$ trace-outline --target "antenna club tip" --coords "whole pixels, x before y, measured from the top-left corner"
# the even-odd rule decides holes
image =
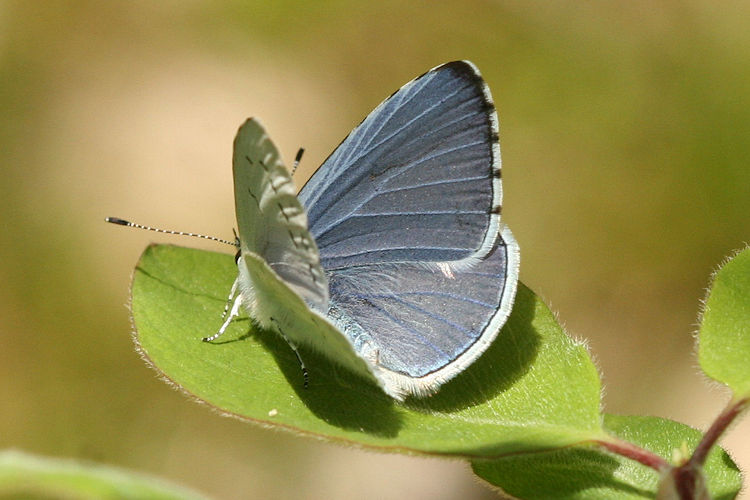
[[[298,162],[300,162],[305,150],[304,148],[299,148],[299,149],[295,157],[295,161]]]
[[[131,224],[127,221],[116,217],[106,217],[105,220],[107,222],[119,225],[128,226]]]

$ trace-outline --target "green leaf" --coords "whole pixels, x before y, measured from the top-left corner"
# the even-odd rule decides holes
[[[630,459],[604,451],[593,445],[581,445],[570,448],[537,453],[515,455],[495,460],[475,460],[472,465],[476,474],[509,494],[526,500],[554,498],[563,500],[596,499],[634,499],[655,498],[660,475],[656,471]],[[691,451],[702,437],[700,432],[680,423],[655,417],[605,415],[605,429],[614,436],[653,451],[670,462],[674,450],[687,446]],[[727,453],[717,447],[710,452],[705,467],[709,491],[714,499],[733,499],[741,488],[740,472]]]
[[[41,498],[116,499],[195,500],[208,498],[197,493],[152,477],[112,467],[66,459],[40,457],[13,450],[0,451],[0,498]]]
[[[231,256],[171,246],[151,246],[145,251],[135,271],[132,288],[132,314],[137,333],[136,340],[145,358],[170,382],[187,393],[229,414],[251,421],[324,438],[391,450],[469,456],[485,456],[563,446],[602,435],[599,411],[600,381],[584,345],[567,337],[544,304],[525,287],[520,286],[512,315],[495,342],[479,360],[430,398],[408,400],[400,406],[375,386],[311,351],[299,348],[310,374],[310,386],[305,390],[299,364],[289,346],[275,332],[256,330],[248,319],[236,320],[218,343],[201,343],[201,337],[214,333],[220,324],[226,298],[237,271]]]
[[[724,383],[732,389],[738,399],[750,397],[750,248],[746,248],[723,265],[715,275],[709,294],[706,300],[699,335],[699,361],[702,368],[707,375],[717,381]]]

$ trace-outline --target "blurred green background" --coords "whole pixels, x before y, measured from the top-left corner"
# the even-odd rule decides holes
[[[521,278],[550,304],[573,337],[586,339],[605,380],[604,408],[609,412],[660,415],[705,428],[727,400],[725,391],[699,375],[693,344],[699,305],[712,271],[724,257],[750,240],[750,3],[741,1],[571,2],[526,1],[402,2],[393,1],[229,2],[137,1],[0,2],[0,149],[2,218],[0,272],[0,448],[14,447],[37,453],[97,460],[163,476],[220,498],[495,498],[461,462],[377,454],[265,430],[219,416],[164,385],[133,351],[127,306],[129,277],[139,254],[150,241],[171,242],[232,253],[226,248],[105,225],[102,217],[113,214],[147,224],[231,237],[234,218],[230,155],[234,131],[247,116],[260,116],[288,161],[301,145],[308,149],[297,177],[300,185],[356,123],[395,89],[436,64],[466,58],[477,64],[491,88],[500,114],[505,198],[503,215],[522,247]],[[750,421],[735,426],[723,442],[744,469],[750,467]]]

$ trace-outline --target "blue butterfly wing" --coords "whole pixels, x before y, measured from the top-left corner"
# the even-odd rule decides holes
[[[308,212],[309,227],[318,245],[322,265],[329,279],[329,316],[350,339],[358,353],[371,360],[388,393],[400,399],[405,394],[428,395],[475,360],[494,339],[508,315],[515,295],[519,258],[518,247],[509,230],[500,226],[501,185],[497,118],[488,89],[473,64],[461,61],[439,66],[404,86],[376,108],[341,144],[302,189],[298,197]]]
[[[498,228],[500,204],[502,199],[497,117],[487,88],[476,69],[471,63],[460,61],[441,66],[408,83],[380,105],[347,137],[300,191],[299,198],[308,211],[309,227],[317,242],[323,267],[329,270],[348,266],[399,261],[471,261],[488,254],[492,248]]]
[[[357,349],[367,351],[377,350],[378,365],[388,370],[417,379],[438,373],[441,382],[463,369],[484,350],[494,338],[509,312],[515,292],[515,285],[506,285],[508,279],[518,271],[512,267],[518,263],[515,243],[502,242],[473,268],[448,274],[414,263],[370,265],[340,270],[330,274],[329,286],[332,299],[329,313],[353,341]],[[454,366],[449,372],[440,374],[447,366]],[[490,338],[481,336],[483,332],[491,332]]]

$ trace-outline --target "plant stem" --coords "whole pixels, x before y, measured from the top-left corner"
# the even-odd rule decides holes
[[[609,451],[636,461],[663,474],[662,481],[669,480],[672,484],[675,492],[681,500],[691,500],[708,498],[702,468],[709,453],[721,436],[737,417],[741,413],[750,406],[750,396],[742,399],[732,399],[705,433],[690,458],[681,465],[676,466],[654,453],[629,442],[620,440],[614,437],[595,441],[593,442]]]
[[[678,467],[674,468],[671,472],[678,495],[681,500],[687,500],[707,498],[708,494],[705,485],[702,469],[709,452],[718,441],[721,436],[741,412],[750,405],[750,398],[738,399],[733,398],[719,415],[708,430],[704,434],[689,460]]]
[[[595,443],[612,452],[636,461],[659,472],[661,472],[671,466],[668,462],[660,456],[650,451],[628,442],[613,437],[608,440],[596,440]]]
[[[720,414],[703,436],[689,461],[692,467],[702,467],[710,450],[716,443],[722,434],[742,411],[747,408],[750,403],[750,398],[738,399],[732,399],[724,410]]]

